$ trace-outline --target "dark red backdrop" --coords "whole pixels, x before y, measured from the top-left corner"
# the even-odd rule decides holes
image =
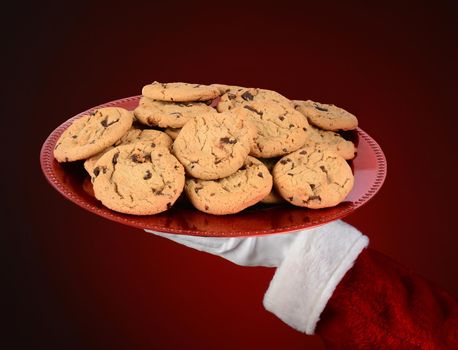
[[[117,98],[139,94],[142,85],[153,81],[217,82],[274,89],[291,98],[331,102],[349,109],[359,117],[361,127],[380,143],[389,161],[388,180],[374,200],[347,219],[370,237],[372,247],[382,251],[458,296],[456,205],[458,194],[456,183],[457,117],[454,103],[457,99],[457,10],[451,1],[428,6],[363,7],[355,5],[286,4],[280,7],[233,2],[221,4],[153,5],[147,7],[128,3],[122,5],[104,4],[59,8],[55,5],[25,6],[9,11],[3,57],[7,78],[1,89],[4,100],[2,185],[4,225],[2,247],[6,248],[4,291],[8,292],[4,316],[11,327],[3,341],[14,341],[12,348],[81,349],[171,349],[175,348],[224,349],[323,349],[320,339],[295,332],[262,309],[261,301],[274,270],[263,268],[242,268],[219,259],[96,217],[66,201],[49,186],[40,173],[38,156],[42,142],[58,124],[84,109]]]

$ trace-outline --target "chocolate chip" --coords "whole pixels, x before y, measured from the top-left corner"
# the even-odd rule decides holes
[[[103,121],[102,124],[104,127],[108,127],[120,121],[118,120],[120,119],[117,119],[109,123],[105,123],[106,125],[103,124]],[[105,122],[107,119],[108,118],[105,118]]]
[[[246,164],[242,165],[241,169],[240,167],[239,170],[245,170],[246,169],[246,165],[244,165]]]
[[[303,151],[299,152],[299,154],[304,155],[308,154],[307,153],[307,151],[305,150],[301,150]]]
[[[172,207],[172,203],[170,202],[168,203],[167,204],[167,209],[170,209]]]
[[[160,153],[157,155],[160,157],[164,156]]]
[[[105,119],[101,121],[101,125],[105,128],[108,127],[108,117],[105,117]]]
[[[254,97],[253,96],[249,91],[245,91],[247,92],[244,92],[241,96],[243,99],[247,101],[250,100],[250,101],[253,100]]]
[[[287,175],[291,176],[295,175],[292,173],[287,173]]]
[[[95,167],[93,171],[93,172],[96,178],[99,174],[100,172],[100,167]]]
[[[293,200],[293,197],[289,197],[288,200],[291,201]]]
[[[318,200],[321,201],[321,197],[319,196],[310,196],[308,199],[308,201],[314,200]]]
[[[289,158],[286,158],[287,163],[288,162],[292,162],[293,161]]]
[[[315,184],[310,184],[311,189],[314,190],[316,186]]]
[[[152,172],[151,174],[150,170],[147,170],[145,175],[144,175],[143,179],[146,180],[150,179],[152,176]]]
[[[285,164],[287,164],[287,161],[284,159],[283,159],[279,162],[284,165]]]
[[[285,119],[285,118],[286,117],[282,116],[277,117],[282,121]]]
[[[155,148],[156,146],[157,145],[153,142],[152,144],[151,142],[151,147]]]
[[[315,108],[320,111],[328,111],[328,109],[315,105]]]
[[[112,159],[112,164],[115,165],[116,165],[118,160],[119,154],[119,152],[115,154]]]
[[[286,153],[287,152],[289,151],[285,148],[283,148],[282,151]]]
[[[320,168],[323,172],[327,173],[327,171],[325,167],[326,166],[321,165]]]
[[[296,126],[294,124],[290,124],[289,127],[290,128],[292,128]]]
[[[303,127],[302,129],[305,131],[307,131],[307,128]]]
[[[264,173],[260,172],[258,174],[259,177],[263,178],[263,174]]]
[[[131,158],[131,160],[135,163],[143,163],[140,159],[140,158],[139,154],[132,154],[130,158]]]
[[[249,110],[261,116],[263,115],[263,112],[261,112],[250,106],[246,105],[245,104],[244,108]]]
[[[179,167],[180,166],[176,165],[175,164],[174,169],[178,170],[176,169],[179,169]]]
[[[77,138],[77,135],[72,135],[72,138],[75,139]]]
[[[205,210],[208,210],[209,208],[206,204],[205,206]]]
[[[228,96],[229,100],[232,100],[236,98],[236,95],[231,93],[228,93]]]
[[[220,138],[220,142],[222,143],[229,144],[236,144],[237,142],[237,140],[232,138],[226,137],[222,137],[224,138]]]
[[[195,187],[195,193],[198,194],[198,192],[204,187]]]

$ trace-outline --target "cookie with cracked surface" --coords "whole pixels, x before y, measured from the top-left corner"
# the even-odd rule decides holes
[[[178,159],[184,166],[189,174],[196,178],[208,180],[222,178],[231,175],[241,167],[249,153],[252,145],[255,132],[254,126],[250,122],[243,111],[231,113],[230,112],[218,113],[215,111],[190,120],[182,129],[173,144],[173,152]]]
[[[164,131],[167,135],[171,137],[172,140],[175,140],[178,136],[181,130],[181,128],[166,128]]]
[[[144,96],[139,100],[139,106],[134,111],[137,120],[141,123],[150,126],[158,126],[164,128],[170,127],[171,128],[180,128],[189,120],[194,117],[203,113],[214,112],[213,108],[205,103],[201,102],[180,102],[174,103],[172,102],[156,101]]]
[[[181,102],[204,101],[213,99],[220,95],[219,90],[214,87],[206,85],[179,82],[165,83],[160,83],[156,81],[143,87],[142,91],[142,95],[158,101]]]
[[[312,124],[322,129],[334,131],[341,130],[352,130],[357,128],[358,124],[357,118],[352,114],[343,109],[331,104],[323,104],[309,100],[305,101],[295,100],[293,102],[296,110],[297,110],[307,117],[308,121]]]
[[[294,151],[303,146],[308,136],[308,130],[309,126],[306,118],[300,113],[295,110],[291,101],[274,91],[259,89],[244,89],[234,92],[229,92],[223,95],[217,106],[218,111],[233,111],[239,109],[247,111],[251,121],[255,124],[257,132],[254,143],[249,154],[261,158],[268,158],[285,155]]]
[[[336,205],[343,201],[353,187],[354,179],[351,168],[345,160],[341,157],[332,152],[316,147],[305,147],[284,157],[274,166],[273,175],[275,186],[279,194],[287,201],[297,206],[305,207],[314,209],[331,207]]]
[[[112,146],[109,147],[95,155],[87,159],[84,163],[84,167],[91,177],[93,174],[93,170],[97,161],[106,153],[112,149],[117,146],[129,144],[141,141],[150,142],[151,145],[158,146],[162,146],[168,148],[170,148],[173,142],[169,136],[163,132],[155,130],[131,128],[127,133]]]
[[[220,93],[222,95],[229,92],[235,92],[243,89],[247,89],[247,88],[239,86],[232,85],[220,84],[214,83],[216,84],[212,84],[209,86],[215,87]]]
[[[145,215],[160,213],[170,208],[181,194],[184,186],[185,179],[183,166],[178,161],[169,151],[166,147],[152,147],[150,143],[138,142],[133,144],[117,146],[105,154],[97,161],[92,180],[95,196],[107,207],[115,211],[128,214]]]
[[[85,115],[73,122],[65,131],[58,140],[54,149],[54,156],[58,162],[66,162],[86,159],[96,154],[112,145],[122,137],[130,128],[133,121],[131,113],[123,108],[111,107],[106,107],[93,111],[91,114]]]
[[[350,160],[354,158],[356,153],[356,147],[352,142],[345,139],[339,134],[335,132],[326,130],[319,129],[311,126],[310,129],[310,135],[306,142],[305,146],[313,146],[314,144],[318,147],[332,151],[341,156],[346,160]]]
[[[230,176],[216,180],[203,180],[190,178],[186,180],[185,189],[187,196],[195,207],[199,210],[208,213],[218,215],[234,214],[244,209],[257,203],[265,197],[270,191],[272,187],[272,177],[266,166],[256,158],[248,156],[242,167]]]

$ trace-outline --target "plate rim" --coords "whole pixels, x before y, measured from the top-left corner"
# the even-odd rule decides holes
[[[126,218],[115,212],[109,211],[104,212],[99,208],[90,203],[81,199],[72,192],[65,188],[55,175],[52,169],[52,164],[54,160],[53,153],[54,145],[64,130],[76,119],[98,108],[113,106],[128,102],[132,102],[140,99],[141,95],[136,95],[115,100],[92,107],[75,115],[64,122],[54,129],[48,136],[41,147],[40,156],[40,164],[43,175],[51,186],[64,197],[85,210],[109,220],[129,226],[145,230],[184,235],[220,237],[235,237],[267,235],[279,233],[291,232],[303,229],[308,229],[322,225],[343,218],[347,216],[363,205],[369,202],[381,188],[387,176],[387,163],[386,158],[379,144],[363,130],[359,126],[356,130],[358,136],[364,139],[373,151],[376,159],[376,167],[375,180],[364,194],[345,208],[332,220],[328,218],[315,221],[312,225],[308,224],[298,224],[275,229],[263,229],[246,232],[235,230],[222,232],[218,231],[190,231],[183,229],[178,229],[162,227],[145,228],[142,222],[136,220],[134,215],[130,216]]]

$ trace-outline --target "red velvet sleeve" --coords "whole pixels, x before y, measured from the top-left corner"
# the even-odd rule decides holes
[[[449,294],[415,274],[409,271],[382,254],[367,248],[360,255],[354,265],[347,273],[336,289],[325,309],[317,326],[316,333],[321,336],[328,349],[454,349],[458,349],[458,304]]]

